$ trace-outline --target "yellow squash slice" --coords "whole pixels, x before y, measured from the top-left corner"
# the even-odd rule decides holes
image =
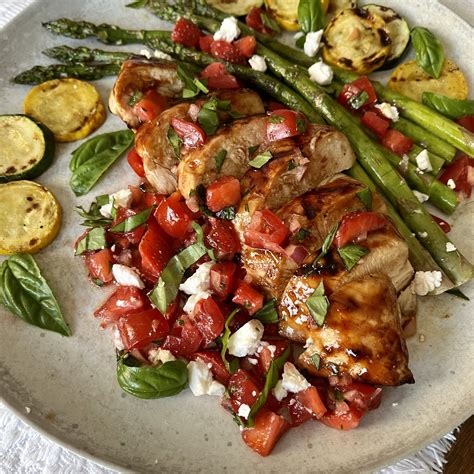
[[[273,15],[280,26],[287,31],[295,31],[299,30],[298,17],[298,10],[299,0],[265,0],[265,6]],[[321,5],[324,13],[327,11],[329,0],[321,0]]]
[[[221,11],[229,15],[239,16],[248,14],[250,10],[254,7],[261,7],[263,3],[263,0],[206,0],[208,4]]]
[[[391,40],[385,28],[386,24],[380,16],[358,8],[341,10],[328,24],[323,32],[324,43],[323,54],[325,61],[347,70],[360,74],[367,74],[382,66],[390,52]]]
[[[453,99],[465,100],[468,95],[468,85],[465,77],[456,64],[450,60],[446,58],[439,78],[433,78],[428,75],[417,65],[415,60],[404,63],[400,65],[394,70],[388,83],[389,88],[421,103],[422,92],[431,92],[443,95]]]
[[[34,87],[25,98],[24,105],[25,114],[46,125],[54,134],[56,141],[61,142],[68,142],[83,139],[102,125],[106,117],[105,109],[97,89],[89,83],[71,78],[50,80]]]
[[[0,254],[25,253],[36,253],[54,240],[60,228],[61,222],[61,209],[59,203],[51,192],[43,186],[31,181],[19,180],[0,185]]]

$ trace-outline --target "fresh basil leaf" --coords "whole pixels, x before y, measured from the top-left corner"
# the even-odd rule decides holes
[[[216,169],[219,173],[220,172],[223,165],[225,159],[227,155],[227,150],[223,149],[219,151],[215,157],[215,163]]]
[[[177,74],[180,79],[184,82],[185,86],[183,90],[183,98],[191,98],[197,96],[201,91],[206,94],[210,91],[206,86],[203,80],[200,80],[194,76],[194,72],[187,66],[183,64],[179,64],[177,67]]]
[[[467,301],[470,301],[470,298],[457,288],[453,288],[453,289],[448,290],[445,292],[453,295],[459,298],[463,299]]]
[[[347,271],[351,271],[352,269],[364,255],[366,255],[369,251],[368,249],[355,244],[349,244],[343,247],[342,247],[337,250],[342,260]]]
[[[428,75],[435,78],[439,78],[444,61],[444,48],[442,44],[430,30],[422,27],[416,27],[412,29],[410,36],[416,52],[416,62]]]
[[[296,126],[298,133],[303,134],[306,132],[308,124],[305,118],[301,117],[302,116],[297,116],[296,121]]]
[[[131,357],[119,359],[117,365],[117,379],[120,386],[124,391],[136,397],[144,399],[152,399],[172,396],[177,394],[186,388],[188,381],[187,368],[185,363],[180,360],[169,361],[159,366],[139,366],[133,365],[128,361]]]
[[[109,202],[109,196],[107,195],[99,196],[91,204],[88,211],[81,207],[76,207],[75,211],[85,220],[80,224],[87,227],[102,227],[110,225],[112,223],[112,219],[103,216],[100,212],[101,207]],[[108,199],[105,203],[104,196]]]
[[[296,241],[303,241],[309,234],[310,236],[310,231],[307,230],[303,228],[301,228],[294,237]]]
[[[260,18],[263,25],[268,28],[274,31],[275,32],[280,32],[280,28],[278,24],[274,19],[264,12],[262,11],[260,14]]]
[[[318,31],[324,28],[324,15],[321,3],[321,0],[300,0],[298,6],[298,22],[302,31],[306,33]]]
[[[221,357],[223,361],[226,368],[231,374],[236,372],[235,365],[232,365],[233,360],[230,364],[226,357],[228,343],[231,333],[230,324],[235,316],[240,310],[236,307],[230,314],[225,321],[224,330],[221,340],[222,347],[221,348]]]
[[[247,427],[253,427],[255,423],[255,418],[259,410],[262,408],[266,401],[270,392],[278,382],[279,374],[282,370],[284,365],[290,354],[291,346],[288,346],[284,353],[278,358],[271,362],[269,369],[266,375],[265,384],[256,401],[252,407],[247,422]]]
[[[196,88],[205,94],[209,93],[209,89],[207,87],[207,79],[202,79],[195,78],[193,79],[193,83],[196,87]]]
[[[245,117],[246,115],[240,112],[236,111],[229,111],[228,113],[231,118],[235,120]]]
[[[214,213],[207,207],[206,200],[206,189],[203,184],[199,184],[195,190],[191,191],[196,197],[198,202],[198,206],[201,213],[207,216],[214,216]],[[191,193],[190,196],[191,198]]]
[[[100,207],[99,208],[103,206],[108,204],[110,201],[110,197],[108,194],[104,194],[104,195],[97,196],[95,199],[96,204]]]
[[[272,159],[273,155],[270,151],[266,151],[260,154],[259,154],[249,162],[249,165],[255,168],[259,169],[261,168]]]
[[[448,117],[455,120],[468,115],[474,115],[474,100],[462,100],[454,99],[438,94],[430,92],[422,92],[422,103],[427,106]]]
[[[262,308],[253,315],[253,319],[257,319],[266,324],[277,323],[279,320],[279,316],[278,314],[276,300],[272,299],[265,304]]]
[[[134,90],[130,98],[127,103],[130,107],[133,107],[134,106],[143,98],[144,94],[139,90]]]
[[[323,281],[321,280],[318,286],[306,301],[306,305],[314,321],[317,325],[321,327],[324,323],[327,313],[329,306],[329,300],[325,295],[325,291]]]
[[[192,222],[192,227],[196,234],[196,243],[206,248],[207,253],[212,260],[216,261],[216,258],[214,254],[214,249],[210,249],[206,247],[205,242],[204,236],[204,232],[202,228],[198,223],[194,222]]]
[[[96,136],[83,143],[80,147],[73,152],[70,167],[71,172],[70,185],[75,194],[79,196],[85,194],[91,190],[100,178],[121,155],[129,148],[133,141],[135,135],[129,130],[121,130],[114,132],[108,133]]]
[[[236,214],[236,210],[235,207],[230,206],[232,207],[227,207],[217,212],[216,215],[219,218],[227,220],[231,220],[235,218]]]
[[[229,100],[219,100],[217,97],[213,96],[201,106],[203,108],[215,111],[226,111],[230,110],[231,105],[231,101]]]
[[[259,147],[259,145],[256,145],[248,147],[248,150],[249,156],[252,156]]]
[[[205,132],[207,136],[213,135],[217,130],[219,126],[219,118],[217,112],[214,110],[201,107],[198,114],[197,120]]]
[[[102,280],[98,279],[92,279],[92,282],[96,285],[100,287],[101,287],[105,284],[104,283]]]
[[[368,93],[365,91],[361,91],[361,92],[357,94],[352,96],[348,99],[348,103],[351,107],[351,108],[355,110],[359,110],[367,101],[369,97]]]
[[[356,195],[362,203],[363,203],[367,210],[371,210],[372,208],[372,194],[370,188],[367,187],[361,191],[357,192]]]
[[[65,336],[71,336],[71,330],[65,321],[59,306],[48,284],[42,275],[33,257],[27,254],[14,254],[4,261],[0,267],[0,302],[7,310],[28,323],[39,327],[43,329],[53,331]]]
[[[182,94],[183,98],[188,99],[188,98],[192,98],[199,94],[199,92],[196,88],[192,89],[184,88]]]
[[[299,37],[296,41],[295,44],[297,48],[303,49],[306,39],[306,34],[303,34],[305,35]]]
[[[173,149],[175,156],[179,161],[180,159],[180,153],[181,147],[183,142],[177,134],[173,127],[170,126],[167,133],[167,137],[168,141]]]
[[[137,214],[128,217],[111,228],[110,229],[111,232],[121,232],[125,233],[129,232],[133,230],[139,226],[145,223],[153,210],[154,206],[146,209]]]
[[[318,370],[319,370],[320,366],[321,359],[319,354],[315,353],[311,355],[311,360],[314,367]]]
[[[324,256],[326,255],[329,250],[331,246],[339,226],[339,222],[333,226],[333,227],[329,232],[324,241],[321,249],[320,253],[317,258],[313,261],[312,266],[314,267],[319,260]]]
[[[149,2],[149,0],[140,0],[136,1],[126,5],[127,8],[139,9],[147,6]]]
[[[75,256],[80,255],[87,251],[99,250],[103,249],[107,246],[105,229],[102,227],[94,227],[79,241],[75,250]]]

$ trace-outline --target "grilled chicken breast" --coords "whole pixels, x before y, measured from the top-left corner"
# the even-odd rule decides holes
[[[399,308],[397,302],[395,289],[388,277],[382,274],[375,274],[361,277],[345,284],[332,291],[328,288],[329,308],[322,327],[315,323],[305,303],[321,280],[322,276],[311,276],[304,284],[300,281],[291,282],[282,300],[282,311],[284,330],[286,336],[305,344],[306,350],[299,358],[299,365],[315,375],[326,377],[338,373],[347,372],[353,379],[373,384],[394,386],[413,382],[413,376],[408,367],[408,353],[401,329]]]
[[[145,59],[136,57],[124,61],[116,81],[109,97],[109,106],[110,110],[113,114],[117,115],[126,123],[129,128],[136,129],[141,124],[133,112],[133,106],[128,104],[135,91],[145,91],[152,88],[165,97],[176,98],[180,97],[184,84],[178,76],[176,63],[159,59]]]

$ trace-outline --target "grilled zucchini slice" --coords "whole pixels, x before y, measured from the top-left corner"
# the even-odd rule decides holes
[[[49,244],[56,236],[60,228],[61,220],[61,208],[53,194],[46,188],[34,182],[24,180],[20,181],[14,181],[4,184],[0,184],[0,238],[0,254],[10,254],[19,252],[32,254],[37,252]]]
[[[53,133],[57,142],[70,142],[84,138],[97,129],[105,120],[106,115],[104,106],[96,88],[89,83],[71,78],[49,80],[33,88],[26,97],[24,103],[25,114],[46,125]]]
[[[385,28],[385,22],[379,15],[370,13],[366,10],[359,8],[341,10],[329,23],[324,30],[324,41],[323,54],[325,61],[347,70],[360,74],[367,74],[382,66],[390,53],[391,40]]]
[[[275,19],[282,28],[288,31],[295,31],[299,30],[298,15],[299,0],[265,0],[265,5],[268,11],[272,13]],[[321,0],[321,4],[323,12],[326,13],[328,6],[329,0]]]
[[[206,0],[207,3],[217,9],[229,15],[239,16],[248,14],[250,10],[254,7],[260,8],[263,4],[263,0]]]
[[[415,60],[404,63],[400,65],[394,70],[388,83],[389,88],[406,96],[417,101],[421,102],[423,92],[431,92],[443,95],[453,99],[465,100],[468,95],[468,85],[464,75],[453,61],[445,59],[441,73],[439,78],[433,78],[428,75],[417,65]]]
[[[54,137],[51,131],[43,125],[24,115],[0,115],[0,183],[16,180],[25,179],[33,179],[37,177],[47,169],[52,163],[55,148]]]
[[[396,65],[407,51],[410,40],[410,29],[407,22],[394,10],[388,7],[372,4],[370,4],[363,7],[371,14],[375,14],[381,17],[385,22],[387,31],[391,41],[390,52],[382,68],[383,69],[390,69]]]
[[[329,0],[328,10],[328,14],[333,15],[337,14],[340,11],[344,9],[356,8],[357,6],[357,1],[355,0]]]

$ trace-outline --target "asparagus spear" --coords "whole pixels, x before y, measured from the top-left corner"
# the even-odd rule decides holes
[[[121,66],[114,64],[86,65],[83,64],[71,65],[56,64],[47,66],[36,66],[17,75],[12,81],[18,84],[28,84],[32,85],[39,84],[48,80],[67,77],[71,77],[86,80],[96,80],[108,76],[117,75]]]
[[[128,52],[120,52],[116,51],[112,52],[98,49],[92,49],[85,47],[72,48],[68,46],[64,45],[44,50],[43,53],[47,56],[67,64],[86,63],[100,63],[117,64],[121,65],[127,58],[134,55],[134,53]]]

